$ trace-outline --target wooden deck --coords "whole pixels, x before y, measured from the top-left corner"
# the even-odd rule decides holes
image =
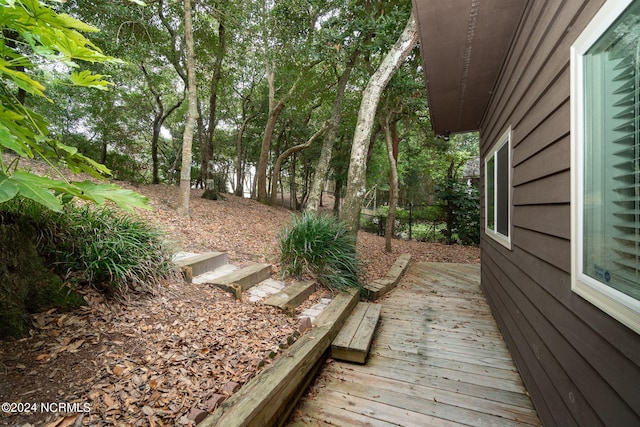
[[[316,426],[490,426],[541,425],[479,286],[480,266],[476,265],[433,263],[413,263],[397,288],[382,299],[382,314],[367,363],[363,365],[334,361],[326,363],[317,379],[293,413],[289,426],[311,425]]]

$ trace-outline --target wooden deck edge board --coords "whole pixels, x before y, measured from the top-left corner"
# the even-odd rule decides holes
[[[198,427],[225,426],[251,426],[278,425],[286,415],[288,409],[295,404],[300,395],[299,389],[318,361],[326,352],[345,320],[359,300],[357,291],[338,294],[319,316],[313,329],[304,335],[275,360],[273,365],[260,373],[245,385],[198,425]]]

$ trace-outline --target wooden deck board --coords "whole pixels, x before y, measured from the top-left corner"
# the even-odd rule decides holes
[[[395,290],[381,299],[382,314],[366,365],[356,365],[335,361],[327,363],[309,392],[294,411],[290,426],[315,425],[368,425],[491,426],[528,425],[539,426],[540,422],[479,287],[479,265],[413,263]]]

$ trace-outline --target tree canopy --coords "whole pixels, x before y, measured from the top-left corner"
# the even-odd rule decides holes
[[[39,156],[50,162],[59,161],[74,170],[136,182],[177,184],[181,176],[190,176],[191,186],[206,187],[209,196],[227,192],[255,198],[270,204],[285,199],[290,207],[318,209],[322,190],[331,189],[339,200],[346,190],[352,149],[363,92],[412,13],[410,0],[375,2],[360,0],[285,0],[274,2],[191,0],[194,88],[190,117],[196,117],[192,132],[186,129],[188,73],[184,1],[171,0],[137,1],[77,0],[50,2],[39,0],[0,0],[2,33],[0,149],[25,157]],[[456,143],[436,138],[431,129],[420,58],[415,48],[398,65],[398,69],[380,95],[362,163],[367,164],[364,188],[389,192],[391,172],[385,134],[390,136],[397,165],[398,204],[433,202],[438,181],[447,177],[450,155],[468,150]],[[0,171],[0,202],[21,194],[57,210],[67,197],[76,196],[100,201],[107,196],[120,202],[133,195],[114,188],[27,175],[4,158]],[[183,143],[192,138],[192,161],[183,158]]]

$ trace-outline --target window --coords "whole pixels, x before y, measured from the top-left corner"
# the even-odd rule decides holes
[[[640,333],[640,1],[623,0],[615,2],[607,1],[572,47],[571,67],[572,89],[572,225],[572,290],[634,330]]]
[[[511,249],[510,230],[510,195],[511,179],[510,168],[511,164],[510,145],[510,141],[511,129],[509,128],[501,137],[488,153],[485,159],[485,233],[506,247]]]

